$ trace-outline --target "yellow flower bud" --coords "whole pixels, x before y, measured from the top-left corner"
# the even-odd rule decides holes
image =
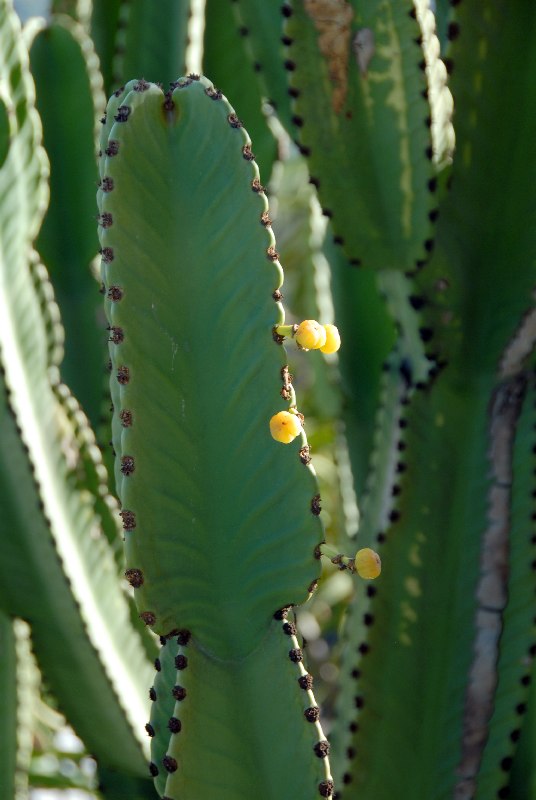
[[[318,349],[324,346],[326,342],[326,332],[323,326],[314,320],[304,320],[298,327],[294,335],[295,338],[300,347],[305,350],[314,349]]]
[[[363,548],[356,553],[355,560],[355,567],[356,571],[361,578],[368,579],[373,579],[378,577],[381,572],[381,561],[379,556],[376,552],[369,548]]]
[[[339,350],[341,343],[340,335],[337,327],[331,324],[327,324],[323,326],[326,332],[326,343],[320,348],[321,352],[328,354],[334,353]]]
[[[297,415],[287,411],[281,411],[274,415],[270,420],[270,431],[273,438],[277,441],[287,444],[293,441],[303,430],[301,422]]]

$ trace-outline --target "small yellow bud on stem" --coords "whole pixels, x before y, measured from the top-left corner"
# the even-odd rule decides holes
[[[336,352],[339,350],[341,343],[340,335],[337,327],[331,324],[327,324],[323,326],[326,332],[326,340],[324,345],[319,349],[326,354],[331,354]]]
[[[303,430],[301,421],[297,413],[293,413],[288,411],[281,411],[274,415],[270,420],[270,431],[273,438],[277,441],[287,444],[293,441]]]
[[[314,320],[304,320],[298,327],[294,335],[295,340],[302,349],[306,350],[322,348],[326,343],[326,332],[323,326]]]
[[[381,574],[381,560],[378,554],[370,548],[363,548],[356,553],[355,560],[355,570],[361,578],[368,579],[375,579]]]
[[[357,572],[360,577],[366,579],[373,579],[379,576],[381,572],[381,561],[379,556],[376,552],[369,548],[364,548],[358,551],[354,559],[351,558],[337,551],[333,546],[323,542],[320,546],[320,551],[321,555],[327,557],[336,566],[341,570],[348,570],[353,573]]]

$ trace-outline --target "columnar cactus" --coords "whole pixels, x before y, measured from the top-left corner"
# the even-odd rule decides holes
[[[126,538],[127,578],[133,587],[142,619],[165,640],[157,669],[167,668],[159,678],[150,733],[154,735],[152,770],[158,787],[167,797],[246,796],[262,781],[266,796],[309,797],[315,790],[327,797],[331,779],[315,703],[292,622],[286,620],[288,609],[306,599],[319,577],[318,546],[323,538],[315,482],[304,433],[285,449],[271,438],[267,422],[281,405],[281,389],[293,401],[284,352],[274,328],[283,322],[281,295],[282,274],[265,196],[249,138],[233,108],[209,81],[194,75],[177,80],[169,94],[142,80],[132,81],[109,101],[103,132],[99,200],[103,283],[110,329],[111,383],[116,474]],[[279,753],[292,758],[295,768],[291,775],[276,768],[279,725],[289,731]],[[240,727],[254,745],[247,763],[234,760]],[[204,741],[204,757],[218,768],[204,771],[194,755]],[[183,686],[187,696],[170,703],[174,685]],[[229,719],[237,719],[236,734],[224,727]],[[152,182],[159,186],[156,204]],[[208,400],[218,397],[217,409]]]

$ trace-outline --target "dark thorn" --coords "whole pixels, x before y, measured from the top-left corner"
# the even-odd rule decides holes
[[[100,251],[102,258],[103,263],[111,263],[114,259],[114,253],[113,248],[109,247],[103,247]]]
[[[312,690],[313,686],[313,678],[311,674],[307,674],[299,677],[298,679],[298,683],[301,688],[305,690]]]
[[[310,445],[306,445],[299,450],[299,456],[301,461],[304,465],[308,465],[311,461],[310,450]]]
[[[182,646],[186,646],[189,642],[191,638],[191,632],[186,629],[182,629],[177,634],[177,644]]]
[[[232,113],[227,117],[229,125],[234,128],[239,128],[244,127],[242,123],[235,113]]]
[[[174,698],[178,701],[183,701],[186,696],[186,690],[185,688],[178,685],[175,685],[172,690],[171,693]]]
[[[130,379],[130,375],[128,367],[121,365],[117,371],[117,381],[122,385],[127,385]]]
[[[180,732],[182,728],[182,724],[180,720],[175,717],[171,717],[168,722],[168,728],[172,734],[176,734]]]
[[[119,516],[123,518],[123,529],[127,531],[133,531],[136,526],[136,516],[133,511],[120,511]]]
[[[117,113],[114,117],[116,122],[126,122],[131,112],[131,108],[127,106],[121,106],[117,109]]]
[[[308,722],[314,723],[318,721],[320,714],[320,709],[316,706],[305,709],[304,714],[305,717]]]
[[[132,424],[132,413],[128,410],[120,410],[119,416],[121,423],[122,427],[130,427]]]
[[[290,635],[294,635],[294,637],[297,633],[297,630],[296,625],[292,622],[285,622],[283,626],[282,626],[284,633],[290,636]]]
[[[144,581],[143,573],[140,569],[134,568],[125,570],[125,576],[130,585],[134,588],[138,588],[143,585]]]
[[[109,299],[113,302],[117,302],[121,300],[123,296],[123,291],[121,287],[114,285],[108,289],[107,295]]]
[[[295,663],[297,663],[303,661],[303,653],[301,649],[299,648],[295,648],[290,650],[288,654],[291,661]]]
[[[120,470],[123,475],[128,476],[132,474],[135,470],[135,466],[134,457],[127,455],[121,457],[121,465]]]
[[[223,93],[216,87],[207,87],[205,90],[205,94],[213,100],[218,101],[223,98]]]
[[[274,614],[274,619],[279,620],[283,620],[287,618],[288,612],[292,606],[290,605],[277,610]]]
[[[419,333],[421,340],[425,343],[429,342],[433,337],[434,333],[432,329],[425,327],[421,327],[423,328],[419,328]]]
[[[133,89],[137,92],[143,92],[149,89],[151,85],[143,78],[138,81],[134,85]]]
[[[459,25],[455,22],[450,22],[448,28],[447,33],[447,37],[450,41],[454,41],[459,36],[460,30]]]
[[[334,788],[334,784],[332,780],[328,779],[318,784],[318,788],[320,796],[327,798],[332,797]]]
[[[173,773],[177,770],[178,766],[177,761],[172,757],[166,754],[162,760],[162,764],[168,773]]]
[[[328,741],[324,740],[323,741],[317,742],[313,748],[316,756],[320,758],[324,758],[328,756],[330,751],[330,746]]]
[[[121,327],[113,326],[109,328],[111,334],[109,338],[109,341],[117,345],[124,341],[124,333]]]

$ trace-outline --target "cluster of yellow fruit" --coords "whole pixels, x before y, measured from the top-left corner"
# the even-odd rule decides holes
[[[326,354],[332,354],[339,350],[341,342],[340,336],[337,327],[331,324],[322,325],[314,320],[304,320],[297,328],[294,333],[294,337],[300,348],[304,350],[317,349]]]
[[[326,354],[335,353],[340,348],[341,342],[339,332],[336,326],[331,324],[322,325],[314,320],[305,320],[297,326],[283,325],[277,326],[275,330],[278,335],[283,336],[292,335],[301,349],[306,350],[317,349]],[[270,419],[270,431],[273,438],[277,441],[287,444],[292,442],[303,430],[301,417],[295,409],[279,412]]]
[[[339,332],[336,326],[330,324],[322,325],[314,320],[306,320],[297,326],[285,325],[277,326],[274,331],[280,336],[292,336],[296,341],[300,349],[307,350],[317,349],[324,353],[329,354],[337,352],[341,344]],[[377,578],[381,572],[381,561],[379,555],[370,548],[362,548],[356,554],[354,560],[339,554],[331,560],[342,568],[346,568],[356,573],[362,578],[369,580]],[[270,420],[270,431],[273,438],[277,441],[288,444],[303,432],[302,417],[295,408],[278,412]]]

